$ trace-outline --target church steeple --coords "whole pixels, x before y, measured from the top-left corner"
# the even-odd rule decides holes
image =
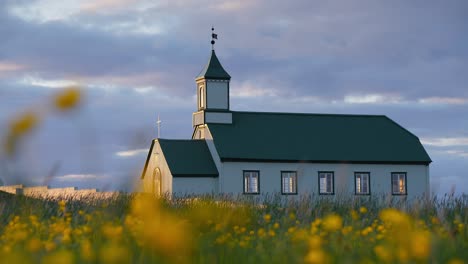
[[[229,84],[231,77],[222,66],[214,50],[215,39],[217,40],[218,35],[214,33],[214,28],[212,28],[212,41],[211,39],[212,48],[211,55],[208,62],[204,68],[196,78],[197,87],[198,111],[229,111]]]
[[[203,133],[205,125],[209,123],[213,123],[232,124],[232,114],[230,111],[229,94],[231,77],[223,67],[217,57],[214,49],[215,39],[217,40],[217,34],[214,33],[214,29],[212,27],[212,41],[211,39],[212,48],[211,55],[207,64],[196,78],[195,80],[197,85],[197,111],[193,115],[193,125],[195,129],[193,138],[204,138]]]
[[[207,64],[197,77],[196,80],[197,81],[202,78],[207,79],[225,80],[229,80],[232,78],[231,77],[225,70],[222,66],[218,59],[214,50],[212,50],[210,59],[209,60]]]

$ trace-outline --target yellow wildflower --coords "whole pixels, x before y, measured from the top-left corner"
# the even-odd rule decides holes
[[[77,106],[79,103],[81,99],[81,92],[79,88],[77,87],[69,87],[58,93],[54,99],[54,105],[57,109],[61,111],[65,111],[73,108]]]
[[[429,256],[431,248],[430,234],[427,232],[421,231],[420,231],[413,233],[411,236],[411,252],[414,257],[421,260],[425,260]]]
[[[384,262],[391,262],[392,260],[392,254],[389,249],[381,245],[378,245],[374,247],[374,253],[376,254],[378,258]]]
[[[50,254],[44,257],[42,261],[43,263],[52,264],[69,264],[74,263],[74,257],[72,253],[68,251],[61,251]]]
[[[359,215],[356,210],[351,210],[350,214],[353,220],[357,220],[359,219]]]
[[[368,213],[366,212],[368,211],[366,207],[360,207],[359,212],[362,214]]]
[[[304,260],[305,260],[306,263],[316,264],[315,263],[319,264],[326,263],[329,263],[327,255],[321,250],[311,250],[306,256]]]
[[[450,260],[449,261],[447,264],[462,264],[466,263],[464,261],[460,259],[455,258]]]
[[[265,236],[265,229],[264,228],[260,228],[257,232],[258,236],[261,237]]]
[[[39,251],[42,247],[42,244],[40,240],[36,238],[31,238],[28,242],[27,246],[27,250],[30,252],[34,253]]]
[[[311,249],[315,249],[320,248],[320,247],[322,243],[322,238],[319,236],[313,235],[315,236],[311,236],[308,241],[309,246]]]
[[[103,263],[131,263],[130,253],[128,249],[127,248],[117,244],[110,244],[101,248],[99,256],[100,258],[100,262]]]
[[[81,256],[84,260],[89,261],[93,260],[94,256],[93,250],[92,249],[91,244],[89,240],[85,240],[81,242],[81,247],[80,252],[81,250]]]
[[[29,132],[36,127],[39,121],[39,118],[37,114],[31,111],[24,113],[18,117],[19,118],[13,120],[10,125],[10,134],[15,137],[21,136]]]
[[[274,237],[276,234],[274,230],[270,229],[268,232],[268,234],[270,237]]]
[[[263,217],[264,221],[268,223],[271,219],[271,215],[269,214],[265,214]]]
[[[404,232],[405,232],[410,229],[411,220],[409,216],[405,213],[398,210],[392,208],[388,208],[381,211],[379,215],[380,219],[385,222],[394,225],[398,228],[399,231]]]
[[[339,215],[333,214],[326,216],[323,220],[323,228],[326,230],[331,232],[336,231],[341,229],[343,223],[342,219]]]

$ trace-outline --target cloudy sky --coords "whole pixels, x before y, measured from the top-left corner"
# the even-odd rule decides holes
[[[150,141],[157,135],[155,123],[159,114],[163,122],[161,136],[165,138],[191,138],[191,114],[196,108],[194,79],[209,59],[211,26],[215,27],[219,37],[216,49],[219,58],[231,76],[231,109],[237,110],[274,111],[318,113],[385,114],[418,136],[434,161],[430,166],[432,191],[441,194],[455,189],[457,193],[468,192],[468,22],[468,2],[463,0],[431,1],[424,0],[371,1],[309,1],[256,0],[240,1],[172,0],[168,1],[140,0],[0,0],[0,137],[5,133],[11,119],[26,110],[44,107],[58,90],[70,85],[82,86],[86,97],[78,110],[68,113],[53,113],[42,119],[39,127],[22,142],[19,155],[11,159],[0,153],[0,176],[7,185],[26,179],[29,184],[47,184],[52,187],[75,186],[82,188],[127,189],[143,168]]]

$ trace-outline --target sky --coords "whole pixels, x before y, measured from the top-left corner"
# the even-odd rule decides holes
[[[175,0],[167,1],[141,0],[0,0],[0,140],[12,120],[26,110],[44,107],[59,90],[71,85],[82,86],[84,97],[79,108],[67,113],[53,113],[42,119],[38,127],[21,142],[19,154],[12,158],[0,153],[0,177],[5,184],[21,183],[59,187],[98,188],[102,190],[129,190],[142,171],[151,140],[157,136],[156,120],[159,114],[162,121],[161,138],[190,138],[193,130],[191,122],[192,112],[196,111],[196,88],[194,79],[207,63],[211,50],[211,26],[215,27],[218,38],[215,48],[220,61],[231,76],[230,102],[232,110],[319,113],[370,114],[387,115],[419,137],[433,161],[430,166],[431,191],[440,195],[450,192],[468,193],[468,14],[468,1],[397,0],[393,1],[357,0],[311,1],[254,0],[242,1]]]

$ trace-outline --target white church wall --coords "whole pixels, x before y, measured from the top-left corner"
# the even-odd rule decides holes
[[[216,167],[219,173],[220,178],[223,170],[223,164],[221,161],[216,148],[214,144],[212,135],[209,129],[209,125],[204,128],[204,130],[203,135]],[[219,177],[218,184],[218,189],[219,191],[223,190],[223,182]]]
[[[143,192],[152,192],[153,176],[156,168],[159,168],[161,172],[161,177],[162,193],[172,193],[173,179],[172,175],[170,171],[167,163],[160,146],[158,141],[156,141],[153,148],[144,177],[143,182]]]
[[[243,170],[256,170],[260,171],[260,191],[262,194],[271,193],[281,193],[281,171],[297,171],[298,182],[297,187],[299,194],[319,193],[318,171],[334,171],[334,189],[335,195],[344,194],[350,194],[354,195],[355,189],[354,172],[370,172],[370,187],[371,195],[391,194],[391,172],[407,172],[407,197],[412,198],[428,194],[429,190],[428,171],[427,166],[423,165],[387,165],[365,164],[327,164],[305,163],[268,163],[246,162],[224,162],[220,171],[220,192],[239,194],[237,193],[243,193]]]
[[[174,195],[180,196],[191,195],[196,195],[218,193],[218,178],[210,177],[174,177],[172,182],[173,184],[173,188],[172,190]]]
[[[228,82],[226,81],[213,81],[207,80],[207,88],[206,92],[207,96],[207,108],[216,109],[228,109]]]

